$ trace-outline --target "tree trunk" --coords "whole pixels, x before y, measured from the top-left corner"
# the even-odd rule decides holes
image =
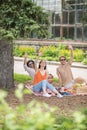
[[[8,41],[0,41],[0,88],[10,88],[14,86],[13,81],[13,68],[14,64],[13,55],[13,44],[11,43],[6,42]]]

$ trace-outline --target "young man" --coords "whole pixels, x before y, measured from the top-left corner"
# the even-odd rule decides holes
[[[71,67],[74,55],[73,57],[73,49],[71,45],[68,45],[68,49],[70,49],[70,59],[67,63],[66,58],[65,56],[61,56],[59,59],[60,63],[61,63],[59,67],[57,69],[57,73],[59,80],[59,86],[62,87],[62,86],[66,88],[68,88],[72,87],[73,83],[74,85],[74,80],[73,75],[71,69]]]
[[[65,56],[61,56],[59,59],[60,63],[61,63],[59,67],[57,69],[57,73],[59,80],[59,84],[57,84],[61,87],[63,87],[69,89],[73,89],[74,86],[75,88],[76,83],[86,83],[86,81],[82,78],[78,77],[74,79],[71,69],[72,62],[74,57],[73,50],[72,46],[70,45],[68,45],[68,49],[70,50],[70,60],[68,61],[66,61],[66,57]]]

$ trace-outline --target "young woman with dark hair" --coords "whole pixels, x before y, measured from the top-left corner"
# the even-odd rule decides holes
[[[51,95],[47,93],[47,89],[51,90],[51,91],[57,95],[58,98],[59,96],[59,98],[63,97],[55,88],[54,86],[47,81],[48,73],[46,69],[46,61],[45,60],[41,60],[39,63],[39,66],[37,72],[35,74],[33,84],[33,91],[36,92],[43,92],[43,96],[47,97],[51,97]]]

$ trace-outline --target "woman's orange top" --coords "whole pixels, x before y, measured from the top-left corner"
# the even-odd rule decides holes
[[[40,70],[38,70],[34,77],[34,81],[33,84],[35,85],[43,80],[45,80],[47,78],[47,74],[46,71],[44,75],[41,74]]]

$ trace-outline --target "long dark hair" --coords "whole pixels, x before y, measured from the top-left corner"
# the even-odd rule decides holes
[[[38,69],[42,68],[41,67],[41,65],[40,65],[42,61],[43,61],[45,60],[41,60],[39,63]],[[45,69],[47,68],[45,64],[44,70],[47,70]]]

